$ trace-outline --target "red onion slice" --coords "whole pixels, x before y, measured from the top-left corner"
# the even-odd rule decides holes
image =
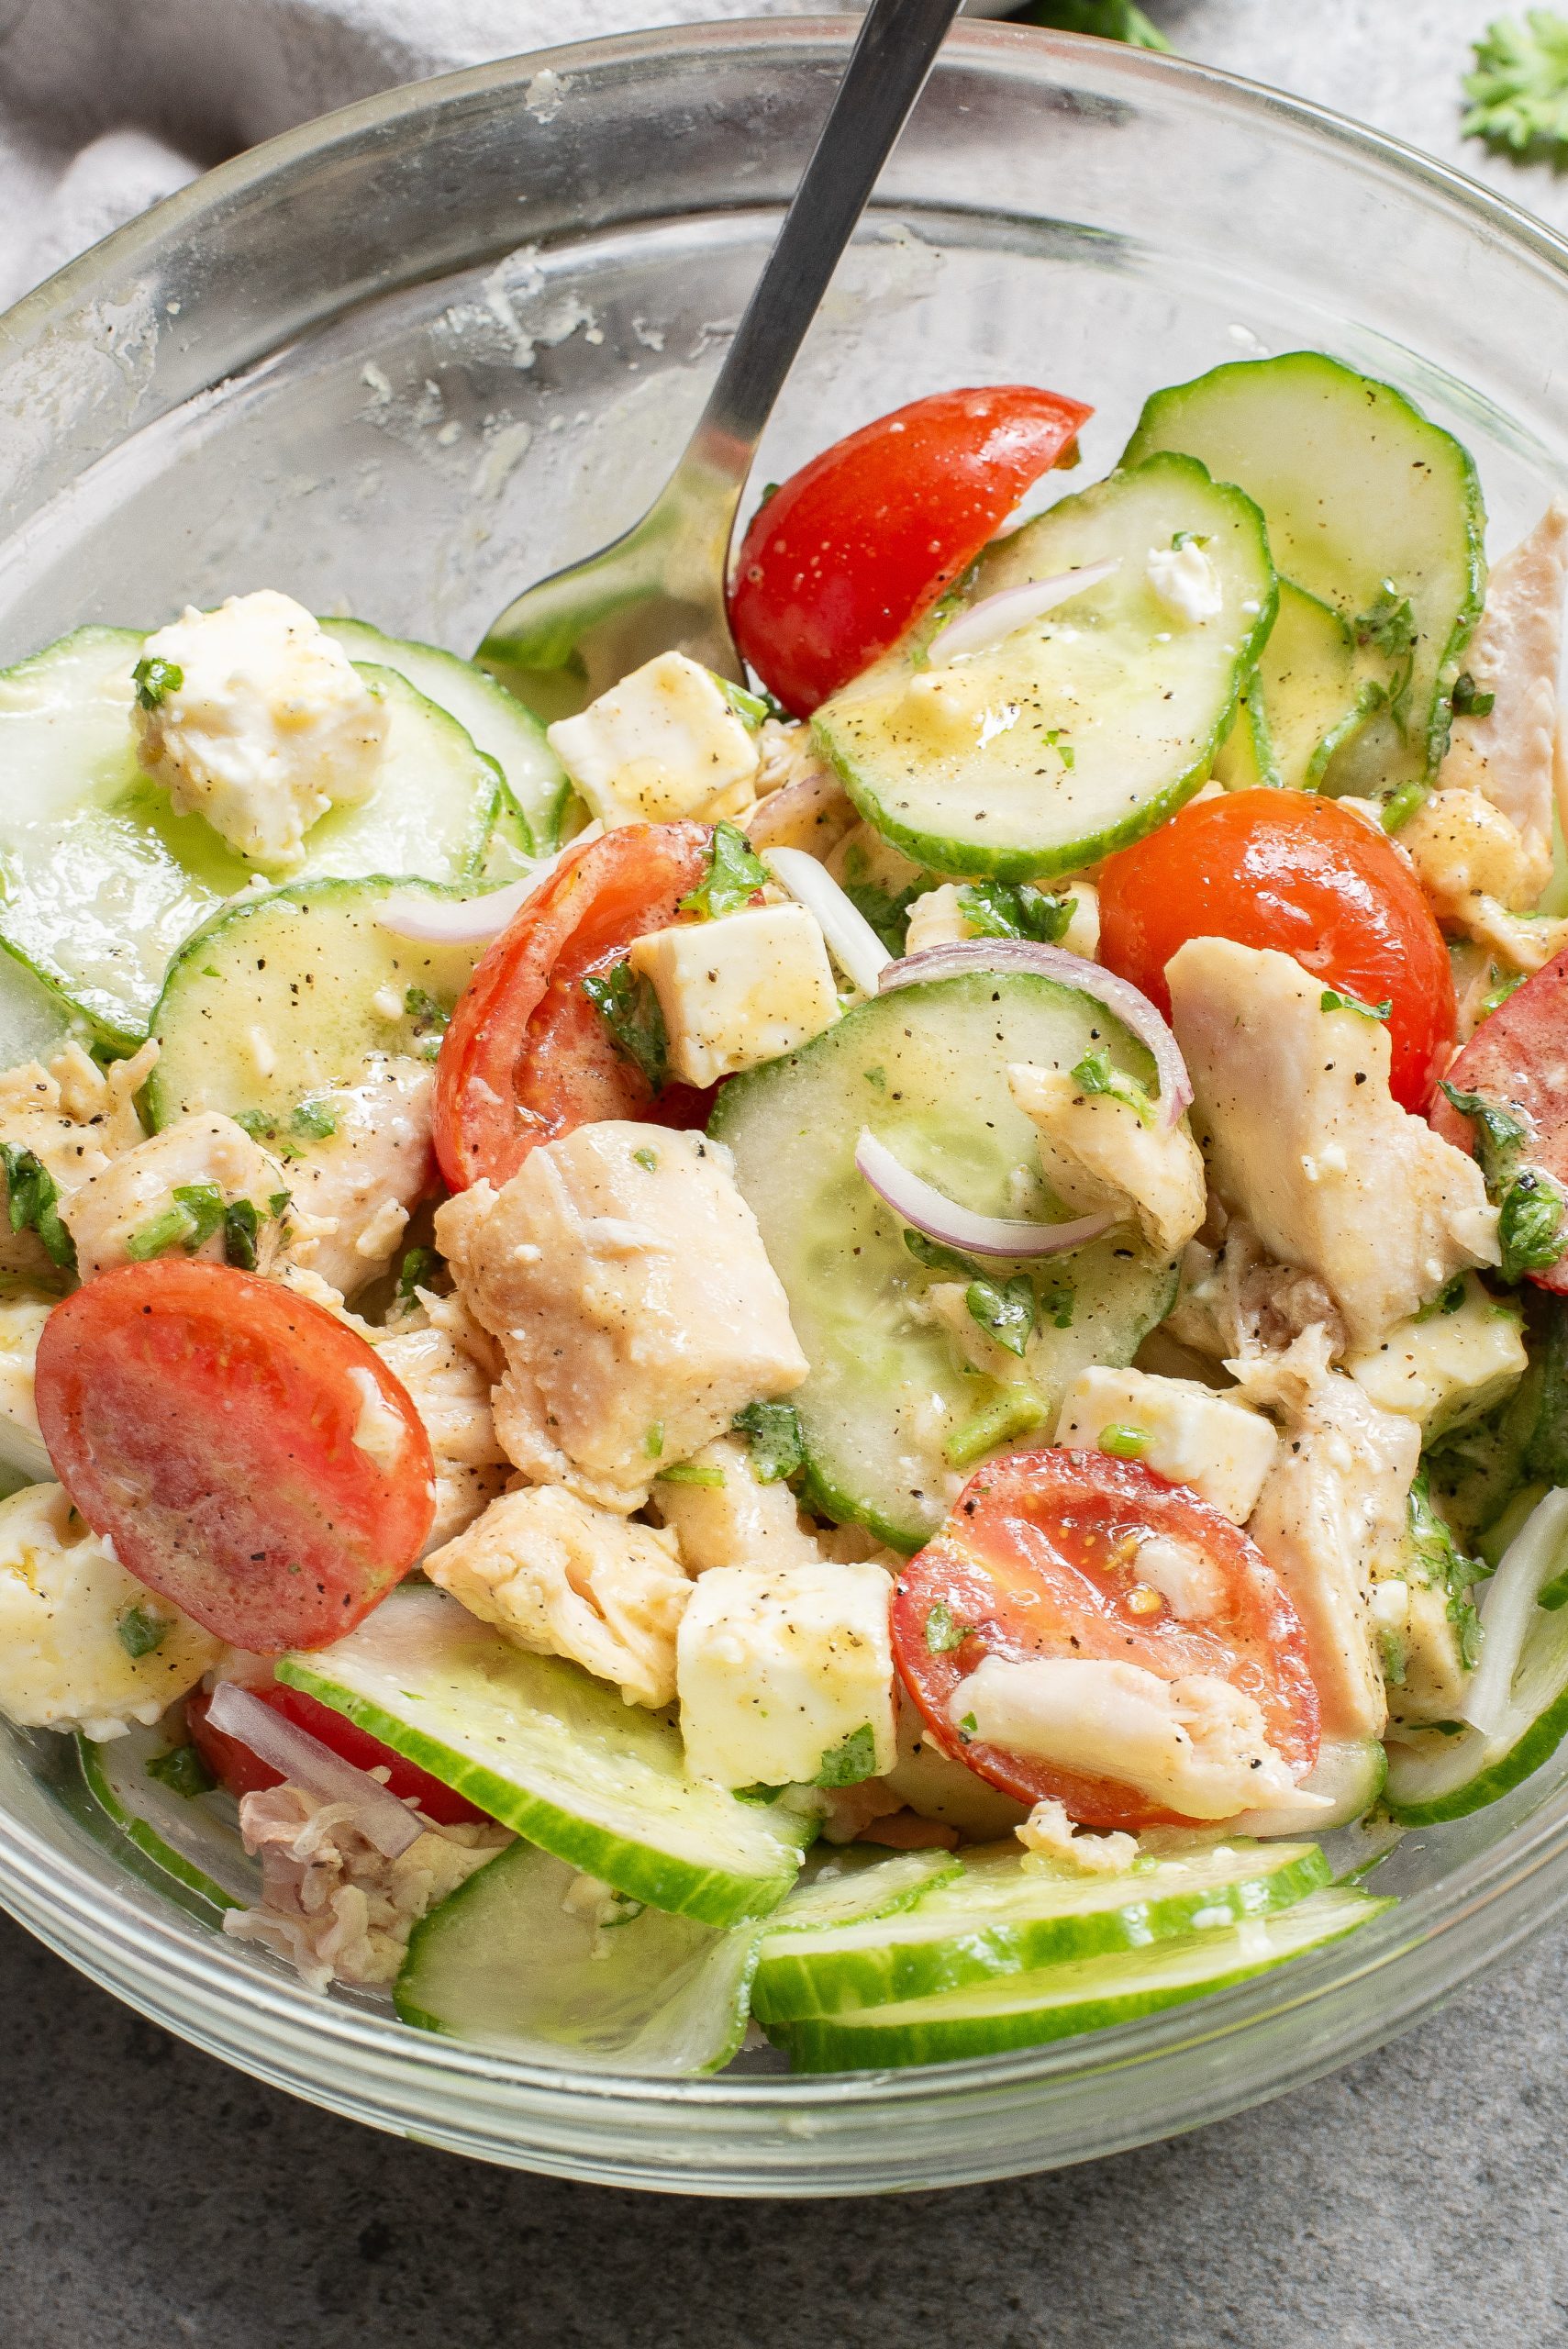
[[[989,649],[1029,623],[1107,579],[1120,568],[1120,558],[1107,558],[1043,580],[1029,582],[994,594],[960,615],[938,634],[928,649],[928,662],[932,666],[943,665],[955,658]]]
[[[777,882],[817,918],[830,952],[858,989],[868,997],[876,995],[882,975],[893,960],[883,941],[819,862],[806,851],[777,848],[764,851],[762,860]]]
[[[389,1789],[234,1682],[220,1681],[213,1692],[206,1717],[215,1728],[235,1738],[293,1783],[324,1801],[352,1805],[359,1828],[384,1856],[395,1859],[425,1831],[422,1822]]]
[[[1052,1225],[1035,1220],[990,1217],[959,1206],[906,1166],[887,1146],[867,1130],[862,1130],[855,1153],[855,1166],[871,1186],[905,1222],[937,1241],[970,1255],[1021,1260],[1044,1258],[1071,1251],[1103,1234],[1116,1219],[1112,1213],[1099,1213]]]
[[[1146,1048],[1155,1062],[1159,1083],[1158,1100],[1164,1124],[1174,1125],[1193,1101],[1191,1079],[1173,1031],[1153,1004],[1135,985],[1097,964],[1056,947],[1027,941],[985,939],[929,948],[893,964],[880,976],[880,993],[922,982],[973,974],[1034,973],[1096,997]]]

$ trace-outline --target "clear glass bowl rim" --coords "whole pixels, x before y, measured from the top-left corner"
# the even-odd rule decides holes
[[[1214,2120],[1312,2078],[1393,2036],[1568,1906],[1568,1789],[1480,1854],[1342,1943],[1213,1996],[1115,2029],[990,2058],[884,2074],[678,2079],[546,2068],[435,2037],[240,1966],[228,1950],[153,1913],[0,1811],[0,1901],[39,1937],[133,2006],[230,2062],[342,2111],[357,2110],[356,2084],[406,2080],[422,2111],[418,2135],[484,2156],[566,2174],[679,2191],[831,2193],[975,2179],[1103,2153]],[[217,168],[72,262],[0,318],[0,347],[20,348],[155,257],[161,244],[275,175],[473,95],[517,89],[544,70],[581,76],[648,59],[734,52],[834,58],[849,45],[856,20],[825,16],[680,26],[560,47],[389,90],[287,132]],[[846,2121],[862,2154],[912,2107],[945,2109],[981,2125],[994,2096],[1084,2087],[1132,2068],[1146,2078],[1169,2071],[1175,2094],[1160,2112],[1107,2114],[1070,2146],[989,2160],[969,2128],[967,2150],[912,2178],[871,2163],[860,2188],[841,2172],[815,2181],[810,2137],[801,2139],[795,2177],[765,2161],[758,2177],[742,2175],[744,2135],[714,2141],[727,2174],[702,2179],[654,2156],[628,2169],[613,2158],[605,2129],[665,2113],[677,2127],[721,2118],[757,2123],[756,2150],[809,2115],[834,2139]],[[1442,200],[1484,237],[1513,245],[1568,281],[1568,242],[1536,217],[1437,160],[1329,110],[1211,68],[1071,36],[962,20],[949,39],[967,67],[1049,84],[1052,69],[1071,61],[1075,83],[1112,96],[1157,77],[1181,76],[1199,106],[1207,93],[1240,114],[1271,118]],[[581,2157],[542,2152],[529,2136],[530,2117],[559,2123],[575,2109],[585,2125]],[[1219,2043],[1231,2051],[1221,2078],[1210,2068],[1181,2087],[1183,2057]],[[488,2117],[482,2129],[463,2123],[464,2093],[484,2089]],[[515,2099],[516,2130],[497,2130],[491,2098],[496,2089]],[[420,2090],[450,2094],[450,2124],[430,2120]],[[400,2124],[377,2096],[360,2113],[385,2128]],[[1302,2028],[1269,2033],[1294,2017]]]

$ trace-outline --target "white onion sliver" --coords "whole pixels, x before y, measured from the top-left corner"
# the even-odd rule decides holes
[[[389,1789],[234,1682],[222,1681],[212,1693],[207,1717],[215,1728],[236,1739],[293,1783],[325,1801],[352,1804],[361,1831],[385,1857],[395,1858],[409,1848],[424,1830],[420,1821]]]
[[[854,1161],[860,1174],[905,1222],[933,1240],[967,1254],[1019,1260],[1040,1258],[1063,1253],[1100,1236],[1115,1220],[1110,1213],[1100,1213],[1054,1225],[1033,1220],[991,1217],[961,1207],[906,1168],[892,1151],[867,1130],[861,1130]]]
[[[462,901],[412,892],[394,892],[378,906],[375,918],[377,925],[401,937],[419,941],[457,944],[487,941],[505,930],[526,901],[550,878],[567,856],[602,835],[602,825],[590,824],[563,847],[538,863],[528,874],[502,888]]]
[[[801,850],[779,848],[764,851],[762,860],[777,882],[817,919],[831,954],[853,984],[868,997],[876,995],[882,975],[893,960],[884,943],[841,888],[815,857]]]
[[[986,938],[928,949],[885,968],[879,983],[881,993],[929,980],[971,974],[1022,972],[1042,975],[1096,997],[1146,1048],[1155,1062],[1159,1084],[1159,1100],[1165,1124],[1174,1125],[1193,1099],[1191,1080],[1175,1038],[1155,1006],[1137,987],[1098,964],[1052,946],[1024,940]]]
[[[1120,558],[1107,558],[1044,580],[1027,582],[990,596],[960,615],[938,634],[928,649],[928,662],[932,666],[942,665],[959,656],[989,649],[1029,623],[1107,579],[1120,568]]]
[[[1563,1549],[1568,1545],[1568,1488],[1558,1488],[1543,1497],[1505,1553],[1481,1600],[1482,1655],[1460,1709],[1462,1719],[1489,1739],[1501,1739],[1508,1724],[1514,1678],[1535,1614],[1539,1593],[1562,1567]]]

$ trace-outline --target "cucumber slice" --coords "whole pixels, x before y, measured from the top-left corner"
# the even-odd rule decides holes
[[[131,726],[132,669],[143,639],[133,631],[84,628],[0,676],[0,941],[112,1044],[129,1050],[143,1037],[170,959],[195,927],[251,879],[251,871],[199,816],[173,817],[167,795],[137,766]],[[459,725],[390,670],[364,670],[385,696],[392,719],[374,795],[361,806],[331,812],[308,835],[304,875],[416,873],[439,882],[476,876],[499,809],[501,782]]]
[[[1383,1797],[1388,1771],[1387,1754],[1380,1740],[1325,1740],[1316,1766],[1301,1783],[1302,1790],[1328,1798],[1333,1808],[1316,1815],[1309,1822],[1315,1832],[1325,1833],[1360,1820]],[[1264,1838],[1300,1833],[1303,1822],[1299,1810],[1282,1812],[1262,1808],[1243,1813],[1226,1826],[1227,1834]]]
[[[548,854],[559,842],[561,825],[571,794],[571,785],[537,718],[488,674],[453,653],[422,642],[388,636],[361,620],[324,619],[321,627],[341,643],[353,661],[395,671],[464,729],[479,751],[495,762],[506,783],[512,815],[518,819],[515,844],[524,853]]]
[[[1333,608],[1285,579],[1280,579],[1278,613],[1249,694],[1263,718],[1269,750],[1269,771],[1262,779],[1286,788],[1319,789],[1331,761],[1382,707],[1386,696],[1347,622]]]
[[[1318,1892],[1276,1916],[1250,1919],[1230,1930],[1197,1933],[1142,1948],[1006,1976],[963,1988],[838,2015],[802,2018],[770,2033],[787,2048],[795,2069],[815,2072],[886,2067],[958,2060],[1040,2043],[1127,2022],[1244,1980],[1357,1930],[1394,1905],[1391,1900],[1337,1887]]]
[[[1143,1051],[1095,999],[1040,976],[973,974],[913,986],[860,1006],[800,1051],[733,1079],[721,1090],[709,1128],[734,1152],[738,1180],[785,1289],[811,1375],[790,1397],[804,1428],[809,1499],[831,1518],[861,1521],[895,1548],[916,1550],[940,1522],[974,1461],[1006,1440],[1050,1427],[1070,1380],[1087,1364],[1125,1364],[1173,1301],[1174,1269],[1121,1227],[1072,1253],[1030,1265],[988,1264],[986,1276],[999,1283],[1026,1273],[1035,1286],[1038,1323],[1015,1382],[996,1383],[962,1364],[948,1334],[929,1317],[928,1292],[955,1275],[921,1265],[905,1246],[903,1225],[854,1169],[858,1132],[868,1126],[914,1170],[962,1205],[1003,1216],[1053,1211],[1040,1180],[1034,1130],[1007,1093],[1006,1064],[1012,1060],[1068,1068],[1103,1044],[1119,1068],[1149,1083],[1152,1067]]]
[[[106,1820],[161,1871],[218,1911],[247,1906],[260,1897],[259,1871],[246,1855],[237,1829],[218,1815],[209,1798],[178,1796],[148,1775],[147,1765],[165,1752],[165,1742],[158,1731],[132,1731],[122,1738],[100,1743],[76,1734],[77,1757],[87,1790]]]
[[[760,1926],[752,1924],[721,1930],[649,1907],[611,1926],[597,1926],[563,1906],[576,1872],[543,1851],[520,1841],[478,1871],[415,1928],[393,1995],[405,2022],[541,2063],[662,2076],[709,2073],[731,2060],[744,2035]]]
[[[921,666],[929,624],[828,701],[814,718],[817,737],[862,814],[915,863],[940,872],[1025,879],[1076,870],[1156,827],[1206,780],[1274,614],[1274,580],[1261,516],[1241,492],[1213,481],[1193,459],[1165,454],[1063,501],[993,548],[980,562],[971,601],[1110,557],[1120,561],[1116,574],[992,647],[940,668]],[[1146,568],[1151,551],[1169,549],[1179,531],[1200,538],[1225,594],[1222,615],[1196,625],[1181,620],[1153,592]]]
[[[799,1881],[767,1922],[768,1936],[829,1930],[839,1925],[893,1915],[917,1905],[930,1891],[955,1881],[963,1873],[963,1863],[949,1851],[939,1849],[894,1853],[870,1844],[818,1845],[807,1858]]]
[[[391,891],[452,896],[448,888],[379,878],[300,882],[243,901],[213,916],[174,956],[151,1020],[161,1051],[146,1092],[155,1129],[195,1108],[256,1116],[286,1130],[291,1113],[313,1095],[362,1082],[366,1059],[373,1053],[434,1057],[445,1019],[472,974],[476,948],[409,941],[379,926],[377,909]]]
[[[1434,768],[1446,744],[1451,690],[1462,650],[1479,617],[1485,585],[1484,507],[1474,464],[1465,449],[1390,385],[1359,374],[1320,352],[1298,351],[1266,360],[1232,362],[1150,397],[1123,457],[1123,465],[1140,464],[1158,451],[1180,450],[1202,461],[1218,479],[1239,484],[1263,509],[1273,557],[1280,571],[1349,622],[1373,610],[1390,582],[1396,598],[1409,598],[1416,636],[1403,730],[1385,709],[1357,731],[1355,775],[1335,776],[1331,788],[1349,788],[1355,779],[1386,789]],[[1377,674],[1390,680],[1396,665],[1384,662]]]
[[[72,1009],[41,982],[28,964],[0,944],[0,1067],[12,1068],[31,1059],[45,1058],[66,1039],[69,1030],[87,1028]]]
[[[1547,1494],[1507,1551],[1481,1600],[1482,1661],[1468,1688],[1466,1712],[1486,1726],[1429,1731],[1391,1746],[1386,1801],[1395,1819],[1410,1827],[1464,1816],[1499,1798],[1549,1760],[1568,1732],[1568,1606],[1540,1604],[1568,1566],[1568,1487]]]
[[[1129,1951],[1181,1936],[1225,1932],[1244,1920],[1286,1909],[1329,1883],[1329,1865],[1316,1844],[1214,1844],[1184,1856],[1140,1859],[1126,1875],[1095,1876],[1028,1858],[1015,1841],[965,1852],[962,1875],[896,1914],[782,1933],[787,1909],[764,1932],[752,2003],[759,2019],[769,2025],[943,1994],[999,1976]]]
[[[435,1588],[404,1585],[347,1638],[328,1650],[283,1657],[277,1675],[333,1707],[509,1827],[573,1866],[655,1907],[722,1927],[767,1915],[789,1889],[816,1822],[776,1804],[749,1803],[685,1778],[681,1737],[666,1719],[624,1702],[616,1690],[568,1662],[519,1650]]]
[[[1279,780],[1262,692],[1255,673],[1247,689],[1241,694],[1233,722],[1214,763],[1212,779],[1229,791],[1277,785]]]

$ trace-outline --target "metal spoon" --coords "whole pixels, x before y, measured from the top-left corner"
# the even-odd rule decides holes
[[[732,680],[743,674],[728,623],[725,592],[728,552],[738,507],[763,427],[884,165],[915,104],[962,0],[872,0],[834,103],[686,451],[658,499],[639,523],[606,548],[523,592],[493,622],[477,659],[546,718],[565,716],[659,651],[680,649]]]

